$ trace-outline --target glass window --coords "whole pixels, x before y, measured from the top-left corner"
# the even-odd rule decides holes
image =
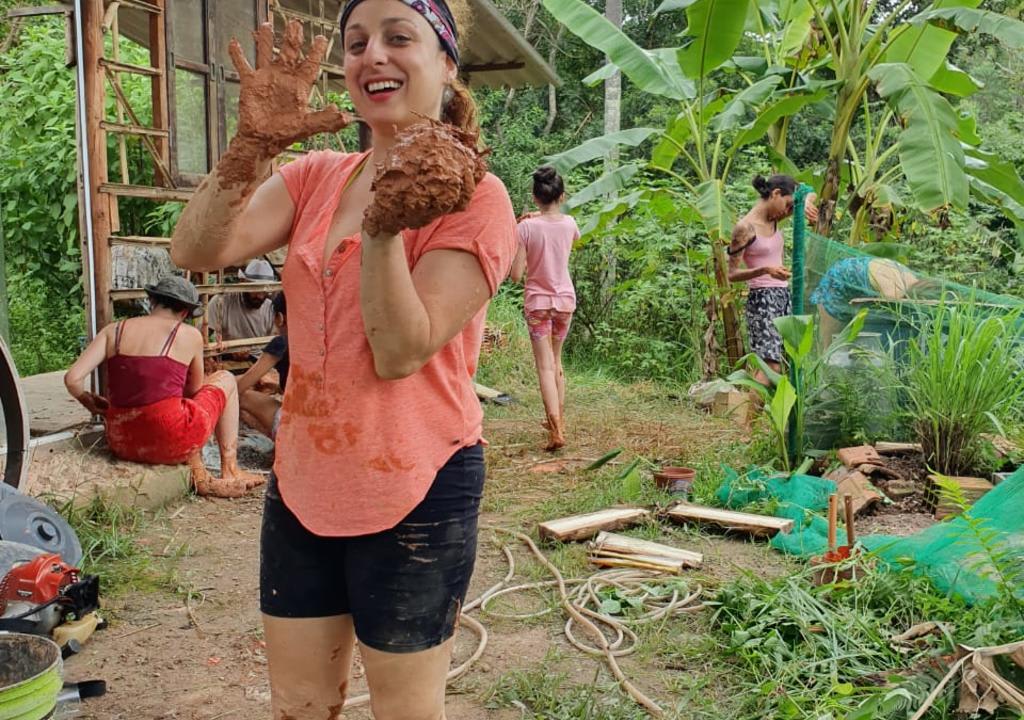
[[[246,57],[251,65],[255,66],[255,43],[252,33],[257,27],[256,3],[252,0],[220,0],[214,3],[215,54],[217,61],[229,71],[235,71],[228,50],[230,41],[233,37],[239,41]]]
[[[174,120],[175,142],[178,172],[189,174],[204,174],[209,171],[208,159],[209,141],[207,130],[208,106],[207,83],[205,75],[180,69],[175,69],[175,116]]]
[[[225,115],[226,137],[227,142],[231,141],[237,131],[238,123],[238,110],[240,91],[240,84],[230,81],[225,81],[223,86],[224,90],[224,109]]]
[[[204,49],[204,15],[203,0],[174,0],[171,4],[174,52],[176,57],[198,63],[206,63],[206,55]],[[219,0],[219,5],[229,4],[228,0]]]

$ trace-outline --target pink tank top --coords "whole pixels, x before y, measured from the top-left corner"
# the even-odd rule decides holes
[[[751,269],[769,266],[783,266],[784,242],[781,231],[777,230],[774,234],[767,237],[757,236],[754,242],[744,250],[743,258],[745,265]],[[748,288],[787,288],[789,283],[785,280],[778,280],[766,274],[748,280]]]
[[[109,400],[112,406],[120,408],[138,407],[148,405],[173,397],[183,397],[188,366],[168,356],[181,323],[176,324],[158,356],[129,356],[120,354],[120,345],[126,321],[121,321],[118,325],[115,336],[115,354],[107,359],[108,369]]]

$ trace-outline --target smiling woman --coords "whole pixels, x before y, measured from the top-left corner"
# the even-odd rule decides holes
[[[443,717],[445,680],[453,635],[475,559],[478,512],[483,483],[482,413],[473,389],[487,303],[507,274],[515,251],[515,220],[505,187],[482,164],[473,100],[458,82],[458,8],[439,0],[351,0],[340,14],[346,84],[357,113],[372,131],[372,149],[356,154],[321,152],[306,155],[264,181],[274,156],[290,144],[319,132],[335,132],[353,119],[332,107],[311,113],[306,102],[327,42],[319,36],[304,56],[300,26],[290,24],[276,58],[269,25],[258,33],[256,69],[249,66],[236,45],[232,53],[241,78],[239,131],[230,148],[185,209],[172,241],[172,255],[178,264],[193,269],[221,266],[289,245],[282,278],[288,301],[290,373],[278,431],[275,472],[268,486],[261,542],[261,590],[274,718],[334,718],[341,712],[356,638],[366,670],[374,716],[380,720]]]

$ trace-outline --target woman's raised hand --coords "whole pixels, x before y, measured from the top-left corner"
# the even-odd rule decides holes
[[[237,40],[230,41],[229,52],[241,79],[239,106],[238,136],[257,142],[269,157],[273,157],[292,144],[323,132],[337,132],[352,122],[353,116],[342,112],[333,104],[319,111],[309,109],[310,92],[318,76],[321,62],[327,49],[327,38],[318,35],[314,38],[309,53],[303,56],[303,29],[300,22],[292,20],[287,25],[279,54],[275,58],[273,24],[265,22],[254,35],[256,40],[256,69],[249,64]]]

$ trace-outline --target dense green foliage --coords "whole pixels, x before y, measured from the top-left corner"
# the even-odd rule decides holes
[[[7,252],[15,352],[24,373],[52,369],[66,363],[78,345],[82,294],[74,168],[73,71],[64,67],[63,18],[26,21],[0,62],[0,148],[0,209]],[[568,349],[576,359],[627,376],[689,382],[702,375],[701,359],[707,340],[722,343],[717,324],[708,333],[707,302],[712,295],[711,252],[702,227],[675,203],[642,200],[616,222],[598,226],[573,256],[573,270],[579,296],[579,309]],[[549,88],[483,89],[477,92],[486,139],[493,149],[492,168],[506,182],[517,211],[530,207],[530,172],[546,158],[603,133],[603,99],[601,85],[589,86],[582,80],[603,64],[602,54],[559,26],[541,5],[526,34],[542,56],[552,58],[563,83],[555,91],[556,107],[551,111]],[[997,292],[1021,293],[1019,270],[1024,264],[1017,231],[998,210],[973,203],[964,211],[952,210],[942,227],[930,216],[908,208],[899,209],[880,229],[886,239],[906,243],[910,265]],[[1024,81],[1024,55],[982,36],[957,39],[951,59],[985,86],[970,97],[952,101],[977,115],[979,134],[1019,169],[1024,161],[1024,107],[1017,93],[1006,92]],[[797,168],[820,164],[828,151],[832,111],[829,98],[803,107],[787,125],[786,155]],[[676,45],[687,20],[681,13],[656,14],[658,3],[648,0],[628,1],[624,32],[642,48]],[[746,178],[773,170],[772,152],[756,142],[736,156],[725,193],[730,205],[742,210],[756,199]],[[670,100],[640,91],[628,78],[623,81],[622,127],[664,126],[677,110]],[[123,203],[122,222],[154,235],[170,226],[177,205],[160,214]],[[534,3],[527,0],[503,0],[499,4],[512,24],[523,31]],[[570,193],[581,190],[598,176],[599,169],[580,168],[566,176]],[[745,35],[736,51],[753,57],[763,51],[755,35]],[[596,206],[586,205],[574,211],[582,227],[593,227]],[[134,175],[144,166],[138,147],[128,148]],[[1002,12],[1002,3],[983,5]],[[839,238],[847,231],[840,217]],[[896,186],[896,196],[909,193]]]

